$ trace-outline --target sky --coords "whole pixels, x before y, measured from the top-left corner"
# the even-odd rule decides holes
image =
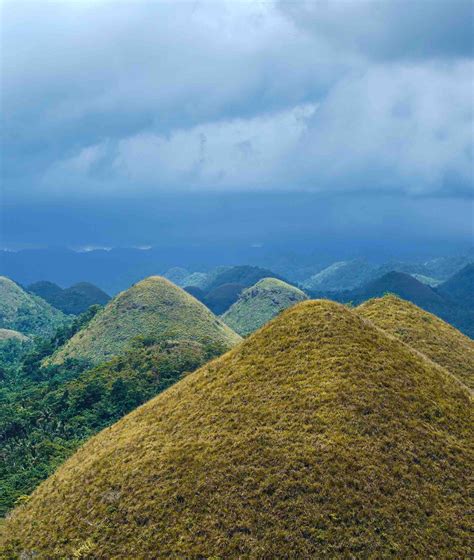
[[[473,159],[474,64],[473,59],[473,2],[462,0],[332,0],[253,2],[76,0],[48,1],[1,0],[1,173],[2,179],[1,246],[12,248],[57,245],[74,246],[128,246],[199,241],[209,244],[226,240],[252,245],[263,243],[312,243],[314,239],[345,239],[351,245],[400,241],[401,252],[416,243],[465,247],[473,243],[474,178]]]

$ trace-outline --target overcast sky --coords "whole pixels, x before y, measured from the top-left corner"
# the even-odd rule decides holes
[[[472,235],[473,167],[473,2],[461,0],[322,0],[283,2],[181,2],[81,0],[52,2],[0,0],[2,15],[1,53],[2,119],[2,189],[4,205],[4,244],[17,241],[16,218],[33,204],[74,206],[79,199],[117,207],[125,200],[138,201],[168,195],[186,200],[186,194],[222,197],[267,194],[271,210],[273,195],[315,193],[315,216],[320,197],[350,197],[370,196],[376,213],[378,197],[392,196],[403,212],[412,202],[411,227],[415,229],[420,199],[433,209],[428,221],[438,237],[456,235],[465,241]],[[97,230],[85,218],[84,243],[90,243]],[[45,222],[29,233],[41,237],[43,229],[54,235],[54,225]],[[108,225],[109,243],[115,244],[114,226]],[[426,212],[419,212],[421,227],[426,228]],[[168,230],[181,227],[178,214]]]

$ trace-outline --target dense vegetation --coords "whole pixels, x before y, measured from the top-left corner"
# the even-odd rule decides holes
[[[56,352],[49,363],[58,365],[68,359],[81,359],[98,364],[122,353],[136,336],[145,335],[150,336],[159,335],[164,332],[173,332],[174,339],[191,340],[202,342],[211,342],[229,348],[239,341],[240,337],[211,313],[205,306],[183,290],[162,277],[150,277],[136,284],[113,299],[90,323],[87,328],[81,330]]]
[[[98,287],[88,282],[80,282],[68,288],[64,289],[54,283],[45,281],[40,281],[28,286],[28,290],[42,298],[53,306],[67,314],[71,314],[78,315],[84,312],[92,305],[105,305],[111,298]]]
[[[469,393],[448,372],[344,307],[327,301],[312,301],[293,306],[223,357],[200,369],[89,441],[10,516],[3,528],[4,557],[73,558],[308,558],[468,558],[472,550],[467,515],[471,505],[466,491],[471,473],[473,428]]]
[[[261,280],[251,287],[243,291],[238,300],[226,312],[221,319],[240,335],[245,336],[253,332],[270,320],[283,310],[288,308],[308,298],[301,290],[282,281],[274,278],[267,278]]]
[[[6,360],[0,390],[0,443],[1,447],[0,482],[0,515],[4,513],[16,503],[20,502],[44,479],[50,474],[86,439],[168,387],[187,372],[195,369],[210,359],[222,353],[226,348],[212,341],[200,342],[189,340],[176,340],[173,332],[162,332],[160,336],[141,336],[133,340],[130,348],[121,356],[94,368],[86,361],[70,360],[60,365],[41,367],[42,361],[76,332],[87,325],[93,317],[98,308],[91,308],[87,313],[79,317],[69,329],[61,329],[49,340],[37,341],[35,347],[18,363]]]
[[[45,301],[33,294],[28,293],[17,284],[11,280],[5,277],[0,277],[0,328],[15,330],[27,335],[46,336],[51,335],[59,326],[69,323],[69,318],[60,311],[54,308]]]
[[[253,285],[260,280],[264,278],[271,277],[282,279],[280,276],[267,269],[255,266],[235,266],[224,270],[215,276],[208,287],[208,291],[212,290],[220,286],[227,284],[239,284],[245,288]]]

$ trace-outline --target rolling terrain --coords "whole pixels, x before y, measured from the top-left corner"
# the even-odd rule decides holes
[[[93,284],[86,282],[81,282],[64,289],[54,283],[45,281],[41,281],[28,286],[28,291],[32,292],[45,300],[53,306],[67,314],[71,314],[78,315],[84,312],[93,305],[104,305],[110,300],[110,296]]]
[[[60,326],[67,323],[70,320],[62,312],[54,308],[45,301],[37,296],[29,293],[24,290],[17,284],[11,280],[5,277],[0,277],[0,328],[8,329],[18,331],[25,335],[44,336],[50,335]]]
[[[81,557],[98,559],[119,558],[401,558],[468,558],[472,547],[467,516],[471,504],[467,495],[472,459],[472,403],[468,392],[449,372],[343,306],[329,301],[307,301],[290,308],[228,353],[198,370],[87,442],[22,504],[12,513],[2,528],[3,555],[54,559]]]
[[[273,278],[265,278],[256,283],[255,285],[243,291],[237,301],[221,317],[224,322],[240,335],[246,336],[259,328],[285,309],[307,299],[306,294],[297,288],[283,281]]]
[[[102,310],[94,318],[87,327],[79,332],[54,354],[49,363],[54,365],[62,363],[69,358],[86,360],[93,364],[98,364],[122,353],[136,336],[150,336],[167,334],[169,338],[201,341],[211,341],[227,349],[239,341],[240,337],[211,313],[208,309],[185,291],[163,278],[154,276],[141,281],[117,296]]]

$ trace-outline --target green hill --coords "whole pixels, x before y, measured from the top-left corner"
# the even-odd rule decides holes
[[[245,265],[222,269],[221,273],[214,274],[212,281],[207,287],[207,290],[210,291],[222,285],[229,284],[238,284],[246,288],[252,286],[261,279],[271,277],[282,279],[280,276],[267,269],[254,266]]]
[[[439,292],[455,301],[462,306],[474,308],[474,263],[467,265],[448,280],[438,287]]]
[[[240,340],[239,336],[217,318],[202,304],[186,292],[162,277],[153,276],[141,281],[116,297],[102,310],[94,318],[89,324],[66,343],[53,357],[48,363],[59,364],[70,358],[87,360],[92,364],[97,364],[122,353],[136,336],[161,335],[168,333],[169,338],[202,341],[211,341],[228,349]]]
[[[47,302],[40,298],[23,290],[20,286],[8,278],[0,276],[0,328],[15,330],[27,335],[49,336],[54,332],[56,328],[68,322],[68,318],[60,311],[50,306]]]
[[[473,551],[468,516],[471,506],[467,491],[471,474],[473,427],[470,394],[448,372],[343,306],[327,301],[307,301],[290,308],[228,353],[195,372],[87,442],[19,508],[11,514],[2,529],[5,558],[146,558],[227,559],[250,558],[468,558]]]
[[[335,291],[352,289],[372,279],[376,267],[361,259],[356,259],[351,261],[346,261],[336,262],[308,279],[303,284],[304,288],[309,290],[326,291]]]
[[[358,307],[357,312],[387,332],[403,341],[452,373],[469,387],[474,390],[474,341],[434,315],[423,310],[409,302],[392,295],[370,300]]]
[[[242,292],[237,302],[222,316],[222,320],[235,331],[241,335],[246,336],[266,323],[283,310],[307,299],[307,296],[302,291],[295,287],[280,280],[272,278],[267,278],[261,280],[251,287]]]
[[[207,292],[202,300],[211,311],[217,315],[220,315],[226,311],[230,306],[236,302],[245,287],[243,284],[230,283],[221,285]]]
[[[84,312],[93,305],[104,305],[110,300],[110,296],[93,284],[86,282],[82,282],[75,284],[69,288],[63,289],[55,284],[47,281],[39,281],[27,287],[29,291],[41,297],[53,306],[67,314],[71,314],[78,315]]]

